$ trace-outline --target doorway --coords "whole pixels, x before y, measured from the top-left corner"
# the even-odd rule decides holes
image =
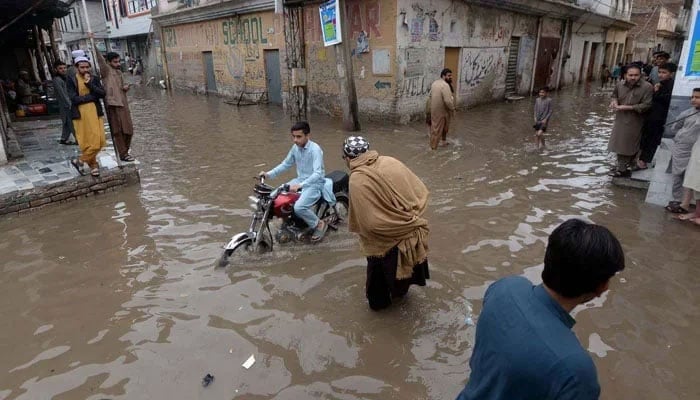
[[[596,57],[599,44],[600,43],[592,43],[591,47],[589,60],[588,64],[587,81],[591,81],[595,79],[595,73]]]
[[[279,50],[264,50],[265,72],[267,80],[268,102],[276,104],[282,104],[282,92],[280,68]]]
[[[208,51],[209,52],[202,52],[204,65],[205,74],[206,82],[206,93],[217,93],[216,77],[215,76],[212,52]]]
[[[453,93],[458,92],[459,82],[459,66],[460,52],[461,48],[457,47],[445,47],[444,62],[444,68],[449,68],[452,72],[452,85]]]
[[[537,56],[536,63],[534,87],[536,91],[545,86],[552,86],[551,78],[554,72],[555,61],[557,60],[560,43],[560,38],[552,37],[541,37]]]

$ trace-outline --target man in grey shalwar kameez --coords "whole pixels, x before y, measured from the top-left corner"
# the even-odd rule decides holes
[[[72,103],[67,91],[66,80],[67,64],[59,60],[54,63],[56,75],[53,81],[54,85],[55,93],[59,108],[62,124],[62,134],[59,143],[65,145],[74,145],[78,143],[70,141],[71,135],[75,136],[74,128],[73,124],[71,111]]]
[[[651,84],[641,79],[641,69],[635,65],[630,65],[626,70],[624,82],[618,83],[613,90],[610,108],[616,112],[616,116],[608,146],[608,150],[617,154],[617,169],[609,174],[614,177],[628,177],[632,174],[628,169],[639,150],[645,114],[651,107],[654,89]]]
[[[691,102],[692,107],[680,114],[676,119],[678,121],[670,126],[670,131],[675,132],[671,152],[673,200],[665,209],[673,213],[687,213],[690,201],[685,192],[683,185],[684,177],[692,152],[693,147],[700,135],[700,88],[695,88],[692,93]]]

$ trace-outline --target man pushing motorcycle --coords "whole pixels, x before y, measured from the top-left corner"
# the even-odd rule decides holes
[[[332,191],[324,190],[325,178],[325,172],[323,156],[323,151],[318,144],[310,140],[311,132],[308,122],[301,121],[294,124],[291,129],[291,134],[293,145],[285,158],[278,166],[267,172],[261,171],[259,175],[267,179],[272,179],[296,164],[297,177],[289,182],[291,192],[300,192],[300,197],[294,205],[294,211],[313,231],[311,238],[312,242],[319,242],[326,233],[328,227],[326,223],[315,214],[313,207],[322,195],[331,206],[335,206],[335,198]]]

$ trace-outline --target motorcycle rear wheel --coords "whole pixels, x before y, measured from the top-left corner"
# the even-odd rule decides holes
[[[347,223],[348,214],[349,206],[349,199],[346,193],[338,192],[340,193],[335,193],[336,201],[336,210],[337,214],[334,216],[337,218],[332,222],[336,229],[340,224]]]

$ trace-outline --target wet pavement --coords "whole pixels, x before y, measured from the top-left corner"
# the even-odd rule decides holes
[[[131,186],[113,193],[1,220],[0,347],[0,398],[13,399],[193,399],[453,399],[466,382],[474,328],[464,322],[469,307],[477,320],[485,287],[500,277],[518,273],[538,282],[548,232],[569,217],[585,218],[610,227],[623,242],[628,268],[615,278],[607,295],[577,310],[575,331],[596,362],[604,399],[691,399],[700,397],[700,379],[695,370],[700,354],[700,285],[698,227],[672,220],[660,207],[644,204],[644,192],[613,187],[607,174],[611,160],[605,149],[612,120],[602,94],[578,89],[555,94],[555,113],[544,153],[538,153],[530,140],[531,101],[488,105],[459,113],[452,128],[453,144],[434,153],[427,152],[427,130],[423,125],[395,126],[364,124],[364,133],[379,152],[400,158],[422,178],[432,192],[429,210],[431,280],[426,288],[412,287],[406,299],[383,313],[370,312],[364,299],[364,264],[354,237],[345,231],[331,233],[320,245],[278,246],[273,254],[241,257],[225,270],[213,266],[230,235],[247,229],[250,217],[247,202],[256,172],[281,160],[290,147],[289,121],[277,107],[234,107],[217,99],[134,88],[132,110],[137,130],[133,152],[140,161],[141,187]],[[311,122],[314,139],[324,147],[327,171],[344,168],[339,152],[344,135],[339,121],[314,115]],[[216,380],[203,388],[202,378],[209,372]],[[257,360],[248,370],[241,365],[253,354]]]
[[[0,195],[6,194],[18,191],[26,191],[73,179],[81,175],[70,164],[70,159],[75,158],[80,154],[78,146],[62,145],[58,144],[61,134],[61,121],[56,119],[36,120],[14,122],[12,126],[18,143],[24,156],[10,161],[8,164],[0,166]],[[106,132],[108,139],[107,145],[98,155],[98,161],[103,171],[118,169],[115,153],[109,133],[109,127],[105,125]]]

